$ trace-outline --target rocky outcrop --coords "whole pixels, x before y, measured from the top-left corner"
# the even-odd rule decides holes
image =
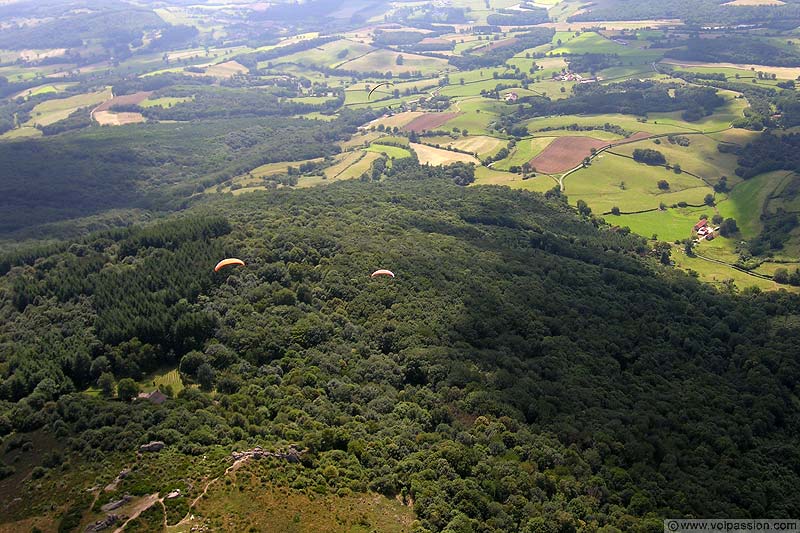
[[[131,500],[131,495],[125,495],[120,500],[112,501],[101,506],[101,511],[106,512],[114,510],[120,507],[125,504]]]
[[[274,458],[283,459],[291,463],[299,463],[302,456],[308,450],[301,450],[294,445],[290,445],[286,450],[279,450],[274,452],[263,450],[259,445],[250,450],[237,452],[237,451],[232,452],[232,456],[234,460],[248,459],[249,458],[258,459],[271,457]]]
[[[85,530],[86,533],[92,533],[101,531],[108,528],[112,526],[123,519],[124,517],[115,514],[111,514],[105,518],[87,526]]]
[[[142,452],[157,452],[164,448],[165,443],[161,441],[151,441],[150,443],[146,444],[140,446],[139,450]]]

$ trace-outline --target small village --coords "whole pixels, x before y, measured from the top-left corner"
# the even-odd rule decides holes
[[[585,77],[579,74],[571,72],[567,70],[564,70],[559,73],[553,73],[553,79],[557,81],[568,81],[582,83],[593,83],[599,81],[599,79],[597,76]]]

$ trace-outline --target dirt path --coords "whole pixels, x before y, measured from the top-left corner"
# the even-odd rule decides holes
[[[237,460],[229,467],[225,470],[223,474],[207,482],[202,493],[195,498],[190,504],[186,515],[178,523],[171,527],[178,527],[185,524],[190,521],[190,517],[192,516],[192,510],[200,499],[205,496],[210,486],[221,478],[225,477],[231,472],[235,470],[250,458],[245,456],[244,458]],[[165,519],[166,521],[166,514]]]
[[[114,531],[114,533],[122,533],[128,523],[136,519],[140,514],[148,509],[158,502],[163,506],[163,498],[159,498],[159,493],[154,493],[143,498],[134,504],[132,512],[127,520]],[[166,509],[165,511],[165,522],[166,520]]]
[[[719,264],[724,265],[753,277],[771,281],[774,279],[770,276],[750,271],[731,263],[701,255],[695,252],[694,253],[695,257],[710,262]]]

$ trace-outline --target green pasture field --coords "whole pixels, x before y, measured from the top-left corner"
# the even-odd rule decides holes
[[[23,97],[27,99],[28,97],[41,95],[44,94],[59,93],[63,92],[68,88],[75,85],[75,82],[67,82],[63,83],[52,83],[30,88],[20,92],[13,96],[15,98]]]
[[[470,36],[472,37],[471,41],[468,37],[465,37],[463,43],[460,42],[460,39],[456,41],[456,44],[453,50],[456,55],[461,55],[465,52],[473,49],[477,47],[485,44],[485,42],[477,40],[477,36]]]
[[[1,135],[0,134],[0,139],[10,140],[14,139],[35,137],[39,137],[43,135],[40,129],[30,126],[23,126],[18,128],[10,130]]]
[[[465,129],[471,134],[485,134],[490,135],[493,133],[489,129],[489,125],[497,119],[500,115],[498,106],[502,106],[511,110],[514,106],[507,106],[503,103],[499,103],[495,100],[491,100],[483,98],[474,98],[458,102],[450,109],[462,112],[438,129],[452,130],[454,128],[461,130]]]
[[[411,157],[411,152],[406,149],[398,147],[375,143],[372,143],[365,151],[381,154],[386,154],[391,159],[399,159],[407,157]]]
[[[479,159],[480,158],[495,154],[507,144],[506,140],[488,136],[469,136],[465,137],[461,136],[455,139],[449,136],[427,137],[423,139],[426,144],[437,145],[444,147],[451,146],[458,149],[478,154]]]
[[[364,84],[359,84],[358,88],[349,87],[345,91],[345,105],[352,105],[363,104],[367,105],[376,104],[384,100],[393,99],[392,92],[392,87],[383,86],[375,90],[371,97],[369,97],[369,91],[364,89],[363,88]],[[366,84],[368,85],[375,86],[375,84]]]
[[[518,68],[530,76],[540,76],[544,80],[550,79],[554,73],[558,73],[567,68],[568,64],[564,58],[558,57],[535,58],[532,53],[530,59],[524,55],[531,51],[525,51],[513,57],[507,61],[508,64]],[[530,70],[534,64],[539,68],[531,74]]]
[[[656,235],[658,240],[671,242],[684,239],[691,235],[693,227],[697,222],[702,214],[707,214],[710,218],[713,214],[713,209],[706,207],[701,208],[669,208],[663,211],[658,210],[649,212],[616,216],[612,215],[604,215],[605,220],[610,224],[629,227],[633,231],[648,238]]]
[[[258,63],[259,68],[266,68],[267,64],[272,63],[274,66],[282,63],[296,63],[302,65],[311,65],[321,67],[332,67],[352,60],[362,55],[375,50],[372,46],[357,42],[343,39],[323,44],[322,46],[279,57],[268,61]],[[348,51],[347,55],[342,58],[338,57],[344,50]]]
[[[709,66],[688,66],[666,65],[671,67],[678,72],[685,72],[705,74],[724,74],[729,81],[744,80],[749,81],[750,79],[757,78],[757,72],[752,70],[720,66],[719,67]],[[758,80],[759,83],[767,83],[773,80]],[[776,82],[782,80],[779,76]]]
[[[660,144],[656,144],[653,139],[648,139],[618,146],[611,148],[613,152],[624,154],[632,157],[634,150],[648,148],[662,152],[670,165],[679,164],[683,170],[697,175],[708,181],[713,185],[723,175],[728,177],[728,182],[731,187],[740,180],[734,175],[737,167],[737,155],[730,153],[720,153],[717,147],[719,143],[714,139],[701,135],[685,135],[691,144],[685,147],[670,143],[666,137],[658,138]]]
[[[328,101],[335,100],[335,98],[326,96],[302,96],[300,97],[287,98],[287,101],[316,105],[323,104]]]
[[[611,67],[598,71],[597,74],[603,84],[624,81],[631,78],[642,79],[668,79],[667,75],[656,72],[650,64],[637,64],[635,65],[619,66]]]
[[[188,9],[177,7],[164,7],[162,8],[155,8],[154,10],[162,20],[170,24],[177,25],[192,25],[196,19],[188,13]]]
[[[334,115],[327,115],[314,111],[316,112],[307,113],[299,116],[309,119],[314,120],[319,120],[325,122],[330,122],[336,120],[337,117]]]
[[[521,166],[529,161],[543,151],[554,139],[553,137],[536,137],[529,139],[525,139],[518,141],[509,157],[493,164],[492,168],[499,170],[507,170],[512,166]]]
[[[557,81],[548,79],[538,82],[529,85],[529,90],[534,91],[541,95],[549,97],[553,100],[557,100],[567,98],[571,95],[572,89],[578,82],[564,81]]]
[[[185,388],[179,372],[177,368],[157,371],[143,378],[139,383],[140,388],[142,392],[151,392],[163,386],[169,385],[172,389],[173,394],[176,394]]]
[[[345,151],[351,150],[368,146],[373,141],[383,136],[383,133],[376,131],[372,131],[368,132],[362,129],[362,131],[354,135],[349,139],[339,143],[342,150]]]
[[[515,178],[510,182],[507,185],[515,189],[524,190],[533,192],[544,193],[558,186],[557,182],[548,175],[540,174],[524,181],[520,175],[511,174]]]
[[[480,94],[482,90],[491,91],[501,84],[512,84],[519,83],[515,80],[490,79],[478,82],[466,83],[464,85],[456,84],[452,84],[442,88],[440,92],[441,95],[452,97],[459,97],[476,96]],[[451,76],[451,81],[454,79]]]
[[[391,72],[396,75],[403,72],[420,71],[426,76],[440,71],[446,68],[448,64],[446,60],[409,53],[400,53],[383,49],[378,49],[355,59],[337,65],[341,68],[361,72]],[[399,66],[396,62],[399,55],[403,55],[403,64]]]
[[[138,104],[143,108],[158,107],[162,107],[167,108],[177,104],[193,100],[193,97],[160,97],[156,98],[150,98]]]
[[[74,67],[74,65],[60,64],[58,65],[45,65],[33,67],[27,67],[14,65],[10,66],[0,67],[0,76],[7,78],[9,82],[24,81],[32,79],[38,76],[46,76],[70,69]]]
[[[720,142],[731,143],[743,146],[757,139],[761,133],[749,130],[738,128],[732,128],[720,132],[716,132],[705,134],[705,136],[712,139]]]
[[[662,202],[668,206],[682,201],[692,204],[702,204],[706,194],[713,193],[713,189],[707,186],[700,180],[685,173],[676,174],[661,167],[645,165],[623,157],[604,153],[597,156],[589,167],[576,171],[564,179],[565,191],[572,203],[582,198],[597,213],[608,212],[616,205],[622,211],[636,211],[655,208]],[[658,180],[668,180],[671,188],[667,191],[662,191],[657,187]]]
[[[742,238],[749,239],[758,235],[762,228],[760,217],[764,204],[767,199],[782,182],[787,175],[787,171],[775,171],[755,176],[738,184],[728,193],[727,198],[717,202],[718,212],[726,218],[730,217],[736,219]]]
[[[766,208],[768,212],[773,213],[780,209],[793,212],[800,212],[800,194],[792,190],[798,185],[799,175],[792,173],[787,173],[785,176],[774,189],[767,203]]]
[[[730,127],[733,121],[743,116],[745,110],[748,106],[746,99],[742,98],[735,98],[733,92],[722,90],[718,93],[726,99],[726,103],[718,109],[711,115],[695,122],[688,122],[681,119],[681,112],[661,113],[651,113],[647,116],[652,121],[673,126],[691,131],[698,131],[708,133],[723,130]]]
[[[405,97],[376,99],[373,93],[373,98],[360,103],[345,103],[346,106],[352,109],[359,109],[372,108],[376,109],[387,108],[397,109],[400,104],[410,103],[418,99],[421,95],[410,95]]]
[[[558,137],[583,136],[590,137],[601,140],[614,141],[625,139],[620,135],[600,129],[596,129],[581,131],[576,131],[565,129],[555,130],[536,132],[532,135],[535,137],[541,137],[545,138]]]
[[[767,262],[762,263],[758,268],[754,269],[755,272],[766,275],[773,276],[776,270],[780,268],[784,268],[792,272],[795,269],[800,268],[800,262],[778,263],[766,261]]]
[[[46,58],[59,57],[63,56],[64,50],[65,49],[60,48],[56,49],[40,49],[18,50],[12,50],[4,49],[0,50],[0,64],[5,64],[14,63],[18,60],[28,61],[31,60],[35,61]]]
[[[324,169],[323,173],[327,180],[337,179],[342,173],[355,163],[366,156],[367,152],[363,150],[356,150],[344,153],[336,157],[334,164]]]
[[[471,185],[475,186],[480,185],[488,185],[507,186],[511,188],[530,191],[534,192],[543,193],[558,186],[557,181],[549,176],[541,174],[526,180],[522,179],[521,175],[489,168],[482,166],[478,166],[475,170],[475,181]]]
[[[723,261],[732,264],[736,262],[739,256],[736,252],[736,246],[739,240],[739,236],[724,237],[718,236],[711,241],[703,240],[695,246],[696,252],[706,257]]]
[[[753,286],[765,290],[773,290],[786,286],[781,286],[772,281],[752,276],[727,266],[707,261],[697,257],[689,257],[678,247],[674,247],[672,257],[678,267],[684,270],[693,270],[697,272],[701,281],[720,287],[728,280],[733,280],[736,286],[740,289]]]
[[[198,516],[196,523],[210,523],[215,528],[237,531],[278,531],[290,533],[309,532],[321,533],[346,532],[358,533],[372,531],[395,533],[411,531],[415,516],[412,509],[396,500],[373,494],[321,495],[279,487],[264,486],[263,481],[275,467],[266,461],[251,462],[236,472],[234,484],[219,482],[210,486],[207,496],[200,498],[193,514]]]
[[[238,176],[232,179],[232,183],[243,188],[232,191],[230,186],[225,186],[221,189],[221,193],[232,192],[235,194],[242,190],[249,190],[264,189],[263,182],[264,177],[284,174],[288,173],[288,166],[297,167],[304,163],[312,162],[317,163],[321,162],[324,158],[316,158],[307,160],[288,162],[269,163],[255,168],[246,174]],[[217,186],[215,185],[205,190],[205,194],[213,194],[217,193]]]
[[[391,86],[384,88],[387,90],[392,90],[396,89],[401,91],[401,93],[406,89],[415,89],[419,91],[427,91],[438,86],[438,80],[434,78],[425,78],[421,79],[416,79],[408,81],[401,81],[397,80],[393,81]],[[376,83],[372,83],[373,87]]]
[[[662,134],[688,132],[692,130],[673,121],[651,120],[640,122],[635,116],[619,114],[592,114],[590,115],[569,115],[542,117],[533,118],[527,122],[528,130],[533,133],[544,127],[556,127],[565,126],[576,123],[582,126],[595,126],[607,123],[618,125],[624,129],[633,132],[643,131],[654,134]]]
[[[326,77],[324,74],[311,68],[296,64],[282,63],[278,64],[277,59],[273,69],[268,69],[265,77],[283,76],[288,74],[295,76],[308,78],[311,82],[327,83],[329,87],[346,87],[350,85],[353,80],[349,77],[330,75]],[[377,84],[377,81],[372,82]],[[382,79],[380,81],[386,81]]]
[[[31,113],[31,119],[23,125],[25,126],[44,125],[49,125],[66,118],[78,108],[97,105],[113,97],[110,88],[105,90],[92,93],[83,94],[61,99],[49,100],[41,103],[35,106]]]
[[[380,154],[372,151],[359,150],[347,154],[336,164],[324,171],[322,175],[308,176],[304,176],[299,179],[297,186],[299,188],[305,188],[328,184],[336,181],[350,179],[357,179],[365,172],[369,171],[373,161],[382,156]]]
[[[488,80],[494,80],[494,74],[497,73],[500,79],[495,80],[499,83],[511,80],[503,80],[501,76],[513,74],[513,70],[502,67],[489,67],[489,68],[459,71],[449,73],[450,85],[459,85],[461,79],[464,79],[466,85],[472,82],[480,82]]]
[[[169,67],[160,69],[145,73],[140,76],[142,78],[164,74],[171,73],[177,73],[185,71],[185,66],[176,66],[174,67]]]
[[[548,55],[571,54],[584,54],[591,53],[614,54],[621,58],[624,62],[634,64],[632,63],[644,64],[659,60],[663,57],[663,53],[659,51],[642,49],[632,45],[622,45],[604,37],[594,32],[584,32],[579,36],[574,38],[566,42],[552,50]]]
[[[374,144],[383,144],[388,145],[399,144],[405,147],[409,147],[409,141],[407,137],[387,135],[379,138],[380,139],[375,140]]]
[[[298,167],[305,163],[320,163],[324,158],[315,158],[306,160],[290,162],[269,163],[255,168],[249,174],[257,178],[261,178],[274,175],[281,174],[288,172],[288,166]]]

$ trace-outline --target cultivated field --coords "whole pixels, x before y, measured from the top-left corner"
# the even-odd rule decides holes
[[[114,106],[131,105],[139,105],[151,95],[153,91],[143,91],[127,95],[113,97],[107,100],[93,110],[93,113],[108,111]]]
[[[207,75],[219,78],[229,78],[239,74],[243,74],[248,72],[248,68],[235,61],[226,61],[226,62],[215,64],[208,67],[205,71],[206,75]]]
[[[550,143],[536,156],[530,160],[531,165],[539,172],[550,174],[562,173],[577,166],[587,157],[591,156],[591,148],[598,149],[608,146],[608,142],[585,136],[574,136],[572,137],[558,137]]]
[[[61,99],[49,100],[35,106],[31,114],[31,119],[24,125],[29,126],[40,125],[45,126],[57,122],[66,118],[72,113],[82,107],[94,106],[111,98],[112,96],[110,89],[79,95]]]
[[[508,170],[513,166],[521,166],[529,162],[540,154],[556,139],[552,137],[535,137],[531,139],[525,139],[518,141],[508,158],[495,162],[491,167],[498,170]]]
[[[427,131],[439,129],[443,125],[458,115],[458,113],[452,112],[443,113],[426,113],[418,116],[403,126],[403,130],[417,132]]]
[[[442,59],[408,53],[399,53],[383,49],[379,49],[338,65],[339,68],[361,72],[391,72],[395,74],[416,71],[420,71],[424,74],[431,74],[443,69],[447,66],[447,62]],[[398,64],[398,56],[403,56],[402,64]]]
[[[426,114],[419,111],[405,111],[389,116],[379,118],[365,125],[367,127],[377,126],[381,124],[388,128],[392,128],[396,127],[405,129],[405,126]]]
[[[101,111],[93,113],[93,117],[96,122],[101,125],[116,126],[139,123],[146,121],[144,117],[141,113],[133,112],[122,112],[116,113],[109,111]]]
[[[416,143],[409,143],[416,154],[421,164],[442,165],[457,162],[473,163],[479,166],[480,162],[475,157],[467,154],[440,149],[425,145]]]
[[[493,137],[479,135],[477,136],[458,137],[456,140],[449,137],[434,137],[425,139],[425,144],[438,144],[442,147],[452,147],[462,151],[466,151],[478,154],[478,157],[484,157],[495,153],[501,148],[506,145],[506,141]]]

